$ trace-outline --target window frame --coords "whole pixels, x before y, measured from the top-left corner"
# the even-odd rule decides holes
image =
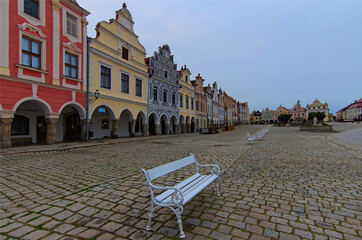
[[[168,92],[165,88],[163,91],[163,98],[162,99],[164,103],[167,103],[168,97],[167,99],[167,94]]]
[[[159,87],[155,86],[153,88],[153,99],[154,101],[158,101],[158,88]]]
[[[39,14],[40,16],[39,0],[27,0],[23,0],[24,5],[23,8],[24,13],[25,13],[35,18],[40,19],[40,18]],[[35,17],[32,13],[32,3],[36,5],[36,15]],[[24,3],[27,1],[29,2],[29,12],[27,12],[25,8],[26,4]]]
[[[64,13],[66,14],[66,30],[67,34],[71,34],[70,35],[77,38],[78,36],[78,18],[69,12]],[[69,30],[72,30],[68,28],[68,22],[69,22],[74,25],[74,35],[71,31],[70,33]],[[71,20],[67,17],[73,18],[74,21],[69,21]]]
[[[16,114],[15,113],[11,126],[11,133],[10,131],[11,136],[20,136],[29,135],[30,133],[30,121],[28,117]],[[23,127],[24,125],[24,131],[20,133],[17,133],[13,134],[12,132],[14,128],[13,129],[13,124],[15,124],[15,119],[20,119],[25,120],[25,123],[22,123]]]
[[[135,80],[135,96],[142,97],[142,83],[143,81],[141,79],[137,78]],[[138,88],[139,90],[139,95],[137,94],[138,92]],[[140,82],[140,84],[137,83]]]
[[[64,56],[64,76],[68,78],[78,79],[79,73],[79,56],[68,51],[65,51]],[[72,58],[71,57],[75,57],[76,59],[76,67],[73,67],[75,66],[71,64],[72,61],[71,60]],[[70,63],[68,64],[66,62],[66,57],[67,53],[70,57]],[[70,67],[70,75],[67,75],[66,72],[66,68],[67,66]],[[76,71],[76,75],[74,78],[72,75],[72,69],[75,69]]]
[[[176,105],[176,94],[174,93],[172,93],[172,105]]]
[[[183,107],[183,96],[181,93],[179,99],[180,97],[179,101],[180,99],[180,107]]]
[[[21,42],[21,64],[24,66],[30,67],[36,69],[42,69],[42,42],[26,35],[22,35]],[[30,47],[30,51],[28,51],[23,49],[23,40],[24,38],[28,40],[30,43],[29,42]],[[39,54],[37,54],[32,52],[32,42],[39,44]],[[23,54],[25,54],[29,55],[30,57],[30,65],[25,65],[24,62]],[[39,58],[39,62],[38,63],[39,67],[38,68],[33,66],[32,61],[32,57],[37,57]],[[24,52],[25,50],[25,53]]]
[[[122,72],[121,75],[121,93],[124,93],[129,94],[130,86],[129,87],[130,80],[130,76],[127,74]],[[128,78],[127,80],[123,78],[123,76],[127,76]],[[124,88],[127,87],[126,89]]]
[[[100,87],[103,88],[111,90],[112,88],[112,68],[104,65],[100,65]],[[103,73],[102,68],[109,69],[109,87],[103,86],[102,84],[102,80],[103,76],[107,76],[107,74]]]
[[[194,110],[194,100],[195,99],[191,98],[191,110]]]
[[[189,109],[189,97],[186,96],[185,99],[186,104],[184,105],[186,105],[186,109]]]

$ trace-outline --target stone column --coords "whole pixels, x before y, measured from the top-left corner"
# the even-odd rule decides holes
[[[11,126],[13,119],[14,118],[0,118],[0,148],[8,148],[12,147],[11,136]]]
[[[57,122],[59,118],[46,118],[45,120],[47,125],[46,134],[46,144],[55,144],[56,142],[56,128]]]
[[[143,136],[146,137],[147,135],[147,124],[143,124]]]
[[[169,135],[169,124],[167,123],[165,123],[165,135]]]
[[[119,120],[115,119],[116,120],[112,120],[112,127],[111,138],[118,138],[118,128]]]
[[[178,125],[177,124],[175,128],[174,126],[175,131],[174,134],[178,134],[179,133],[178,129]]]
[[[156,136],[159,135],[159,124],[155,124],[155,134]]]
[[[187,124],[187,132],[190,133],[191,133],[191,124]]]
[[[80,120],[81,128],[81,141],[87,141],[86,136],[86,119],[82,119]]]
[[[185,123],[183,125],[182,123],[183,133],[187,133],[187,126]]]
[[[133,120],[131,122],[131,130],[130,135],[131,137],[135,137],[135,126],[136,122],[137,121]]]

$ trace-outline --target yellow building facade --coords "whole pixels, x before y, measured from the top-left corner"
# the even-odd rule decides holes
[[[180,87],[179,93],[180,99],[180,120],[179,122],[181,127],[181,133],[188,133],[196,131],[195,118],[196,120],[195,101],[195,91],[190,79],[191,72],[186,66],[182,66],[180,71],[180,79],[179,83]]]
[[[134,33],[133,28],[134,23],[131,14],[128,10],[126,4],[123,4],[123,8],[116,12],[116,19],[110,19],[109,22],[103,21],[98,23],[96,27],[97,36],[91,40],[89,52],[90,52],[90,107],[89,111],[90,121],[90,138],[99,138],[135,136],[147,135],[147,107],[148,69],[145,63],[145,49],[138,40],[138,36]]]
[[[274,111],[274,120],[277,121],[278,121],[278,117],[283,114],[288,114],[288,112],[289,110],[281,105]]]

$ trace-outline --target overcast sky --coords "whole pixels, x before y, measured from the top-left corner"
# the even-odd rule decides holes
[[[133,0],[126,3],[135,23],[134,28],[141,44],[146,48],[147,56],[151,56],[162,44],[168,44],[179,68],[186,64],[192,74],[192,80],[199,73],[204,77],[206,85],[217,81],[219,86],[239,102],[249,101],[250,112],[268,107],[274,111],[280,104],[291,109],[299,98],[303,107],[317,99],[329,103],[330,111],[334,113],[353,101],[362,97],[362,0],[323,1],[291,0],[251,0],[247,1],[225,0],[221,1],[199,0]],[[100,21],[115,18],[115,11],[122,8],[123,1],[115,0],[77,0],[79,5],[91,12],[88,18],[88,36],[95,37],[95,25]]]

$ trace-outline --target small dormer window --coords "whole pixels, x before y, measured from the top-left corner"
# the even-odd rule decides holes
[[[185,75],[185,81],[187,84],[188,79],[187,75]]]
[[[77,18],[68,13],[67,14],[67,33],[73,36],[77,37]]]
[[[122,58],[126,60],[130,59],[129,58],[129,52],[127,48],[126,47],[122,47]]]

